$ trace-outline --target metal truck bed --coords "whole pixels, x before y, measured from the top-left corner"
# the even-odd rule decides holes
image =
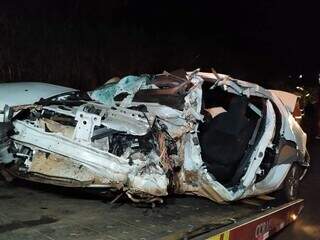
[[[36,185],[23,183],[11,184],[0,181],[0,239],[44,239],[48,240],[67,239],[162,239],[170,239],[198,237],[203,234],[237,224],[246,219],[250,219],[264,212],[266,206],[256,206],[251,204],[235,203],[228,205],[220,205],[203,198],[190,196],[184,197],[179,196],[169,198],[163,206],[154,208],[142,207],[131,203],[113,204],[98,197],[67,189],[61,190],[45,185]]]

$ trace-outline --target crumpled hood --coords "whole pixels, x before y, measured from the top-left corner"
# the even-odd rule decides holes
[[[15,106],[29,104],[31,104],[38,101],[42,98],[48,98],[65,93],[70,92],[77,91],[76,89],[55,85],[46,83],[36,82],[18,82],[14,83],[0,83],[0,110],[3,110],[4,105]]]

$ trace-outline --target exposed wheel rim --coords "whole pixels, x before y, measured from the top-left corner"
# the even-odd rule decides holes
[[[286,186],[288,198],[293,200],[294,199],[296,198],[298,194],[299,182],[299,176],[300,178],[299,170],[295,164],[291,169],[287,177]]]

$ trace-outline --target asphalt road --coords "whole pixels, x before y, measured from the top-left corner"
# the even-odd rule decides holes
[[[301,197],[305,199],[305,206],[301,214],[297,220],[275,236],[272,240],[284,240],[288,239],[293,240],[320,240],[320,158],[320,140],[312,140],[308,147],[311,158],[311,166],[307,174],[300,187],[300,193]]]

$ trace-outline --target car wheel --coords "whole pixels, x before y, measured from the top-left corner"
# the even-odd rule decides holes
[[[283,192],[284,197],[287,201],[291,201],[297,199],[298,197],[299,192],[300,178],[303,171],[302,167],[295,163],[293,163],[284,181],[284,185]]]

